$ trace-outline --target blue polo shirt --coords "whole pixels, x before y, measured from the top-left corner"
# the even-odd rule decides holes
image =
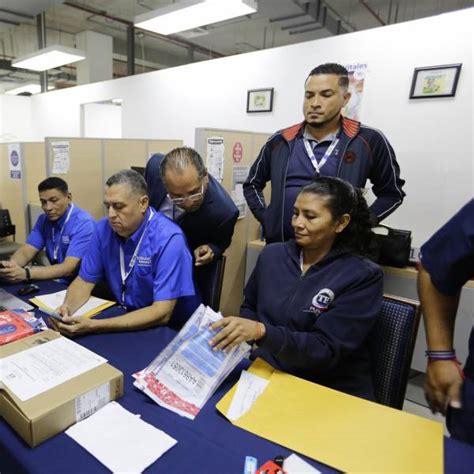
[[[293,213],[294,204],[299,193],[302,187],[311,183],[317,175],[316,171],[307,153],[304,143],[304,138],[308,139],[313,149],[314,156],[319,164],[331,144],[337,137],[338,133],[328,135],[320,141],[318,141],[304,129],[303,135],[297,138],[288,162],[285,185],[284,230],[284,234],[286,239],[294,237],[294,233],[291,224]],[[320,176],[336,176],[338,165],[338,151],[336,148],[320,170]]]
[[[421,259],[423,266],[429,273],[433,284],[440,292],[449,295],[455,295],[468,280],[474,277],[474,199],[471,199],[463,208],[429,239],[421,248]],[[464,371],[474,378],[474,331],[471,331],[469,347],[469,356]]]
[[[182,308],[186,307],[188,317],[201,301],[195,295],[192,273],[192,259],[183,233],[177,225],[161,213],[148,208],[141,226],[127,239],[123,239],[112,230],[107,218],[101,219],[97,224],[95,233],[91,240],[89,250],[82,263],[80,273],[81,278],[90,283],[96,283],[105,278],[117,302],[122,303],[122,279],[120,261],[120,247],[123,251],[125,274],[130,273],[125,282],[125,306],[130,310],[147,307],[158,301],[180,299],[175,310],[183,318]],[[130,268],[137,245],[135,264]]]
[[[82,259],[87,252],[89,242],[94,232],[95,222],[93,218],[89,213],[75,205],[70,204],[64,215],[58,220],[54,222],[49,220],[45,213],[39,216],[34,227],[25,242],[39,250],[45,249],[46,254],[51,264],[62,263],[66,257],[74,257]],[[55,252],[57,248],[57,259],[54,258]],[[65,283],[71,280],[61,279]],[[68,215],[71,210],[69,220]]]

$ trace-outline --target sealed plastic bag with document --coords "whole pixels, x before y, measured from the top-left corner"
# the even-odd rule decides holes
[[[239,362],[250,352],[250,346],[246,343],[240,344],[227,353],[220,351],[213,351],[208,341],[216,334],[208,327],[223,316],[208,307],[201,305],[193,314],[182,329],[157,357],[152,361],[150,365],[135,375],[136,379],[134,385],[143,391],[158,404],[188,418],[193,419],[218,387]]]

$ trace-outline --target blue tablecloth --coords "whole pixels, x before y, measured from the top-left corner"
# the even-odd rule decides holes
[[[141,415],[142,419],[163,430],[179,442],[145,471],[147,472],[176,473],[242,473],[245,455],[257,457],[259,465],[279,455],[288,456],[291,451],[234,426],[216,411],[215,405],[237,380],[242,366],[234,371],[209,401],[193,422],[158,406],[142,392],[133,387],[131,374],[147,366],[151,361],[174,336],[176,332],[166,327],[141,331],[92,335],[76,338],[77,342],[108,359],[109,363],[124,372],[124,397],[117,401],[127,410]],[[103,465],[66,435],[62,433],[46,441],[36,448],[30,448],[4,421],[0,419],[0,473],[7,473],[84,473],[109,472]],[[449,473],[474,472],[474,448],[446,438],[445,443],[445,471]],[[40,283],[42,294],[60,290],[60,286],[53,282]],[[338,472],[333,469],[304,458],[324,473]],[[120,308],[114,307],[104,312],[104,317],[120,314]],[[5,287],[13,292],[18,286]]]

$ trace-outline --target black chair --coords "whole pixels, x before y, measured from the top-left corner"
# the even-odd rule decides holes
[[[225,266],[225,255],[208,264],[194,268],[194,275],[195,281],[202,298],[202,302],[206,305],[210,307],[215,311],[219,311],[219,307],[221,295]]]
[[[418,302],[389,295],[384,295],[381,311],[369,339],[372,367],[372,375],[374,383],[375,398],[378,403],[402,410],[407,385],[409,372],[420,319],[420,307]]]
[[[15,225],[12,224],[9,212],[7,209],[0,209],[0,239],[8,236],[12,236],[15,242],[15,237],[16,229]]]

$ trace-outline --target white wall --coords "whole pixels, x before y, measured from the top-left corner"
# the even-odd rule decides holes
[[[31,101],[30,97],[20,96],[0,95],[0,142],[32,141],[36,135],[33,129],[31,119]]]
[[[94,103],[82,105],[82,117],[81,136],[91,138],[122,138],[122,113],[121,106],[110,104],[97,104]]]
[[[383,130],[395,148],[406,184],[407,197],[402,207],[386,221],[390,225],[414,230],[414,245],[420,245],[444,221],[474,194],[473,142],[472,133],[472,25],[474,21],[474,9],[466,10],[411,22],[294,45],[188,65],[176,68],[39,95],[31,98],[34,139],[40,139],[46,136],[80,136],[80,104],[122,98],[123,138],[178,138],[193,146],[195,127],[211,127],[269,132],[300,121],[304,79],[312,67],[323,62],[334,61],[342,63],[368,62],[369,73],[364,92],[362,121]],[[458,63],[464,63],[456,97],[421,100],[408,100],[414,67]],[[275,87],[274,111],[270,113],[246,114],[246,90],[262,87]]]

